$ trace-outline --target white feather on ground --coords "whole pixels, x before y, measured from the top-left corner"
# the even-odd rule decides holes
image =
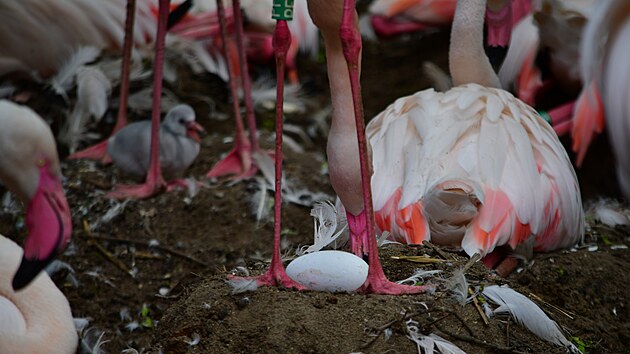
[[[588,207],[586,213],[587,220],[593,220],[613,228],[618,225],[626,225],[630,224],[630,210],[625,208],[618,202],[614,200],[602,198]]]
[[[452,293],[452,297],[462,306],[472,300],[468,295],[468,283],[466,278],[462,269],[456,269],[453,274],[452,277],[447,280],[447,287]]]
[[[252,89],[251,93],[254,106],[258,109],[273,110],[275,109],[276,101],[276,91],[277,91],[275,79],[268,76],[262,76],[252,83]],[[309,100],[304,96],[300,85],[291,84],[289,85],[285,85],[284,92],[283,111],[286,114],[292,114],[303,113],[306,111]]]
[[[74,79],[77,74],[78,69],[83,66],[96,60],[100,54],[101,50],[95,47],[87,46],[77,48],[77,49],[60,68],[55,76],[50,79],[50,84],[54,91],[56,93],[67,99],[67,92],[74,84]]]
[[[77,97],[77,101],[72,112],[67,119],[59,134],[59,140],[68,146],[70,153],[73,153],[80,142],[86,139],[87,126],[90,122],[90,117],[95,122],[99,122],[107,111],[108,107],[108,100],[111,90],[111,83],[102,71],[97,66],[82,66],[76,69]]]
[[[433,333],[426,336],[420,333],[418,322],[411,319],[409,319],[406,323],[408,335],[406,336],[411,340],[416,343],[418,352],[420,354],[433,354],[436,349],[438,353],[445,354],[467,354],[454,344]]]
[[[405,279],[398,281],[397,282],[397,283],[407,285],[415,285],[419,283],[419,282],[426,283],[425,278],[430,278],[437,274],[441,273],[443,271],[441,270],[431,270],[417,269],[413,275]]]
[[[545,340],[558,345],[567,347],[572,352],[579,353],[579,351],[564,335],[561,331],[557,323],[549,318],[535,303],[523,295],[506,286],[491,285],[484,288],[482,294],[490,300],[500,306],[493,311],[494,314],[508,313],[512,315],[516,322],[522,325],[539,337]]]
[[[232,295],[250,291],[257,291],[258,285],[255,279],[243,278],[234,278],[226,281],[229,286],[232,287]]]
[[[255,216],[257,224],[263,221],[267,220],[273,207],[273,198],[269,196],[265,179],[261,177],[256,177],[256,192],[252,196],[249,201],[250,209],[251,213]]]
[[[336,207],[328,200],[323,202],[317,202],[311,210],[310,214],[314,219],[314,244],[309,246],[302,246],[295,252],[299,255],[320,251],[325,247],[332,244],[335,250],[340,246],[344,245],[347,241],[347,221],[339,215]]]

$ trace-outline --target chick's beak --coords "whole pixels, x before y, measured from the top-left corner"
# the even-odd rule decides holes
[[[49,163],[45,163],[40,169],[39,184],[36,192],[28,204],[25,222],[29,232],[25,242],[22,261],[15,275],[12,283],[14,290],[22,289],[32,281],[54,258],[68,243],[72,230],[71,215],[59,177],[50,172]]]
[[[205,136],[206,133],[204,129],[200,124],[195,121],[191,121],[186,124],[187,132],[187,136],[196,141],[196,142],[200,142],[201,139],[200,136]]]

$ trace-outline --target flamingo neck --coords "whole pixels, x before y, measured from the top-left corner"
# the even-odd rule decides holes
[[[449,55],[449,67],[453,80],[454,86],[470,83],[476,83],[488,87],[501,87],[498,77],[494,71],[485,53],[483,45],[484,41],[483,34],[483,28],[486,5],[486,0],[458,0],[451,32]]]
[[[340,44],[334,43],[334,45],[327,45],[326,49],[327,67],[330,91],[333,110],[333,119],[332,124],[337,127],[344,126],[356,129],[354,114],[353,100],[347,64]]]

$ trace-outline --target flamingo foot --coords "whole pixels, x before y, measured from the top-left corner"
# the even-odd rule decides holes
[[[152,181],[148,181],[141,185],[117,185],[114,190],[106,195],[107,198],[114,199],[126,199],[130,198],[135,199],[145,199],[149,197],[153,196],[159,193],[165,189],[166,185],[164,181],[158,182]]]
[[[199,188],[206,186],[203,182],[195,180],[191,178],[189,179],[176,179],[166,182],[166,192],[169,192],[180,189],[184,189],[185,190],[189,188],[191,183],[194,183],[198,189]]]
[[[215,178],[228,176],[232,179],[237,180],[249,178],[255,175],[258,169],[256,165],[253,163],[252,154],[252,150],[248,143],[247,145],[236,146],[205,175],[209,178]]]
[[[104,164],[110,164],[112,161],[107,152],[107,147],[108,139],[105,140],[81,151],[75,153],[68,156],[68,159],[85,159],[99,161]]]
[[[367,280],[357,292],[365,294],[395,295],[410,294],[418,294],[433,291],[434,287],[429,285],[425,286],[412,286],[395,283],[388,280],[381,269],[369,274]]]
[[[495,269],[495,270],[500,277],[505,278],[514,272],[519,265],[519,260],[515,257],[511,255],[508,255],[503,259]]]
[[[257,277],[248,277],[228,276],[228,279],[232,281],[237,280],[255,280],[257,286],[267,286],[291,288],[295,289],[299,291],[308,290],[307,288],[292,279],[287,275],[284,267],[281,262],[272,262],[272,263],[266,273]]]
[[[266,176],[273,173],[273,166],[275,155],[273,152],[261,149],[253,150],[247,141],[237,145],[221,160],[205,175],[209,178],[215,178],[227,176],[234,180],[238,180],[250,178],[254,176],[260,169]]]

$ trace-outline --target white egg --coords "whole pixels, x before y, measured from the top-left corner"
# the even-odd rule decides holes
[[[368,264],[362,259],[351,253],[332,250],[311,253],[294,259],[287,267],[286,271],[289,277],[299,283],[312,290],[330,292],[351,292],[356,290],[364,283],[367,278],[368,272]]]

